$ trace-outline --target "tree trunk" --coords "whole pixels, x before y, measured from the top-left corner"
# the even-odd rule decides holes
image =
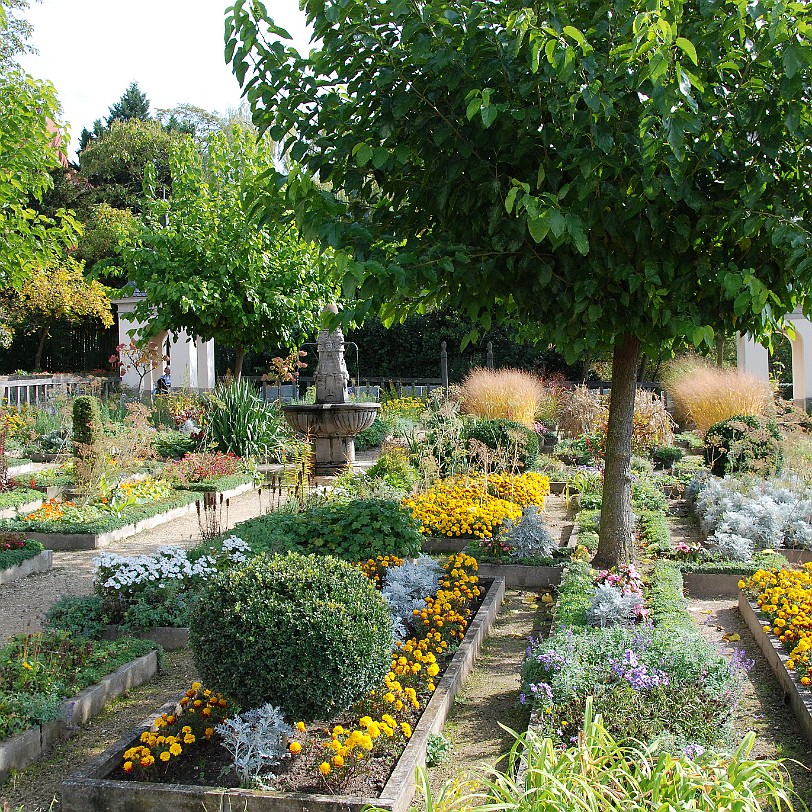
[[[634,543],[631,501],[631,446],[637,370],[640,356],[640,342],[635,336],[624,335],[614,349],[612,369],[612,384],[606,443],[604,481],[601,514],[599,548],[592,565],[603,568],[613,567],[634,561]]]
[[[245,346],[239,346],[235,348],[234,377],[235,381],[239,383],[241,379],[243,363],[246,352]]]
[[[40,371],[45,342],[49,335],[50,325],[49,325],[42,329],[37,349],[35,354],[33,370],[36,371]]]
[[[724,364],[725,337],[720,331],[716,336],[715,341],[716,361],[716,365],[721,368]]]

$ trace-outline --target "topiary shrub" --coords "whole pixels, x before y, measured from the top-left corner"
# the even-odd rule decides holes
[[[346,561],[359,561],[391,554],[401,557],[413,557],[419,554],[421,546],[420,524],[408,511],[395,502],[379,499],[358,499],[345,503],[325,504],[300,513],[273,513],[240,523],[230,532],[247,542],[254,552],[276,553],[289,551],[333,555]]]
[[[763,476],[770,476],[780,469],[782,460],[781,435],[773,422],[763,417],[752,415],[739,415],[717,423],[708,430],[705,437],[705,458],[713,474],[720,476],[731,473],[753,473]]]
[[[538,434],[521,423],[511,420],[500,418],[477,420],[466,429],[466,441],[477,440],[491,449],[502,448],[505,453],[505,461],[516,459],[524,469],[530,469],[538,459],[539,449],[539,439]]]
[[[72,414],[73,420],[73,433],[72,437],[76,454],[80,455],[82,450],[81,446],[92,447],[101,434],[102,430],[100,402],[97,397],[90,395],[83,395],[75,398],[73,402]]]
[[[237,568],[227,571],[205,583],[190,614],[190,643],[202,681],[232,697],[245,709],[270,703],[283,709],[287,718],[299,720],[329,719],[380,686],[390,667],[393,629],[389,608],[383,596],[360,570],[333,557],[289,553],[284,556],[260,556]]]

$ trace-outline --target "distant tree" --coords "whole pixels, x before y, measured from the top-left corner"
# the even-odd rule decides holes
[[[246,200],[261,192],[274,165],[274,147],[268,138],[257,140],[255,134],[234,129],[229,136],[216,132],[208,141],[205,162],[189,138],[173,143],[170,152],[172,195],[166,202],[154,187],[145,202],[144,222],[137,244],[124,252],[129,280],[147,296],[137,309],[137,315],[150,326],[144,338],[183,328],[189,333],[236,349],[235,375],[239,379],[246,350],[292,346],[317,327],[321,308],[336,295],[329,278],[330,259],[300,238],[295,227],[283,222],[286,212],[281,194],[276,193],[277,209],[263,224],[252,214]]]
[[[168,156],[171,145],[184,137],[180,134],[168,132],[156,121],[133,118],[125,121],[115,121],[86,147],[80,154],[80,175],[94,187],[89,199],[93,203],[105,202],[116,208],[128,208],[139,211],[142,191],[145,165],[149,165],[157,168],[156,182],[159,195],[168,192],[169,186],[169,169]]]
[[[199,146],[203,147],[207,139],[214,133],[222,129],[226,120],[217,114],[191,104],[183,103],[169,109],[158,109],[156,117],[168,131],[189,133]]]
[[[78,242],[75,257],[85,263],[87,275],[109,281],[121,278],[120,255],[121,249],[133,241],[138,230],[138,219],[129,209],[117,209],[104,202],[92,207],[83,225],[83,233]]]
[[[25,13],[30,7],[28,0],[0,0],[0,63],[0,69],[14,63],[20,54],[34,53],[35,49],[28,41],[32,32],[32,25],[20,15]]]
[[[0,306],[4,322],[16,329],[39,334],[40,338],[34,359],[34,369],[40,369],[45,342],[54,326],[59,322],[77,323],[89,317],[98,318],[106,328],[112,326],[113,320],[107,288],[96,281],[85,280],[83,264],[71,258],[65,258],[51,265],[35,267],[18,291],[4,290]]]
[[[120,99],[109,108],[109,114],[106,120],[108,127],[116,121],[127,121],[133,119],[145,121],[150,118],[149,110],[150,106],[148,98],[139,88],[137,82],[132,82],[122,95]]]

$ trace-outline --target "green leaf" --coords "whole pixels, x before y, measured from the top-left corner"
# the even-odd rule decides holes
[[[676,40],[676,44],[691,60],[694,65],[698,65],[698,58],[696,49],[691,41],[683,37],[678,37]]]
[[[508,192],[505,199],[505,208],[508,213],[512,213],[517,195],[519,191],[519,186],[513,186]]]
[[[490,105],[486,106],[482,106],[480,109],[482,121],[486,129],[490,127],[497,117],[498,113],[498,108],[494,105]]]
[[[532,218],[528,218],[528,229],[532,238],[536,243],[540,243],[546,236],[549,230],[549,227],[546,216],[543,214]]]

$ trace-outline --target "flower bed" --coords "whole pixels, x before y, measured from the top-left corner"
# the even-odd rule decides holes
[[[318,769],[313,779],[317,788],[315,793],[259,791],[173,784],[169,785],[124,780],[122,753],[144,744],[141,740],[143,733],[152,727],[153,719],[147,720],[138,731],[126,737],[80,771],[63,785],[62,807],[65,812],[130,810],[146,803],[156,808],[198,811],[203,805],[228,803],[250,812],[308,808],[325,812],[360,810],[371,803],[396,812],[406,812],[414,792],[414,769],[423,764],[429,734],[440,731],[458,689],[471,669],[480,645],[496,615],[504,593],[504,581],[496,581],[489,587],[482,604],[467,629],[458,649],[442,675],[421,674],[422,682],[436,681],[436,686],[417,724],[398,722],[398,735],[409,739],[379,793],[368,790],[357,792],[342,787],[343,775],[334,741],[339,742],[338,748],[354,747],[358,752],[375,753],[366,749],[367,738],[380,742],[389,738],[383,730],[387,721],[383,716],[377,720],[366,714],[338,730],[333,726],[323,735],[312,729],[306,734],[299,725],[289,747],[290,761],[312,758]],[[396,656],[394,665],[402,670],[415,660],[407,642],[402,649],[403,665]],[[173,703],[160,710],[171,715],[177,706]],[[393,703],[392,717],[395,722],[401,714]],[[404,698],[409,696],[404,676],[398,675],[403,682]],[[323,766],[325,752],[329,752],[329,770]],[[426,630],[434,628],[431,622]]]
[[[637,738],[644,741],[666,734],[677,747],[698,748],[726,744],[738,691],[747,664],[740,653],[729,664],[697,630],[686,610],[679,569],[670,562],[657,562],[642,594],[638,579],[624,575],[613,585],[613,574],[606,574],[602,584],[595,585],[594,576],[585,564],[573,564],[562,581],[554,629],[549,639],[531,642],[522,672],[524,701],[533,706],[540,731],[566,744],[581,726],[587,696],[594,695],[596,712],[603,713],[607,728],[622,739]],[[651,625],[634,623],[634,617],[649,613]]]
[[[107,646],[106,652],[117,651],[120,655],[110,657],[95,671],[88,669],[78,672],[78,678],[67,692],[80,691],[60,704],[57,697],[39,705],[40,718],[28,718],[28,724],[23,724],[9,707],[9,693],[0,694],[4,705],[2,714],[5,730],[15,724],[25,730],[0,741],[0,782],[4,781],[12,770],[21,770],[43,757],[60,742],[70,737],[84,724],[120,695],[150,679],[157,673],[158,657],[150,644],[131,640],[116,644],[92,644],[96,646]],[[83,683],[88,686],[79,690]],[[87,685],[88,679],[94,684]]]
[[[44,551],[43,545],[35,540],[18,538],[12,534],[0,534],[0,584],[10,583],[35,572],[44,572],[51,568],[52,562],[52,551]]]

